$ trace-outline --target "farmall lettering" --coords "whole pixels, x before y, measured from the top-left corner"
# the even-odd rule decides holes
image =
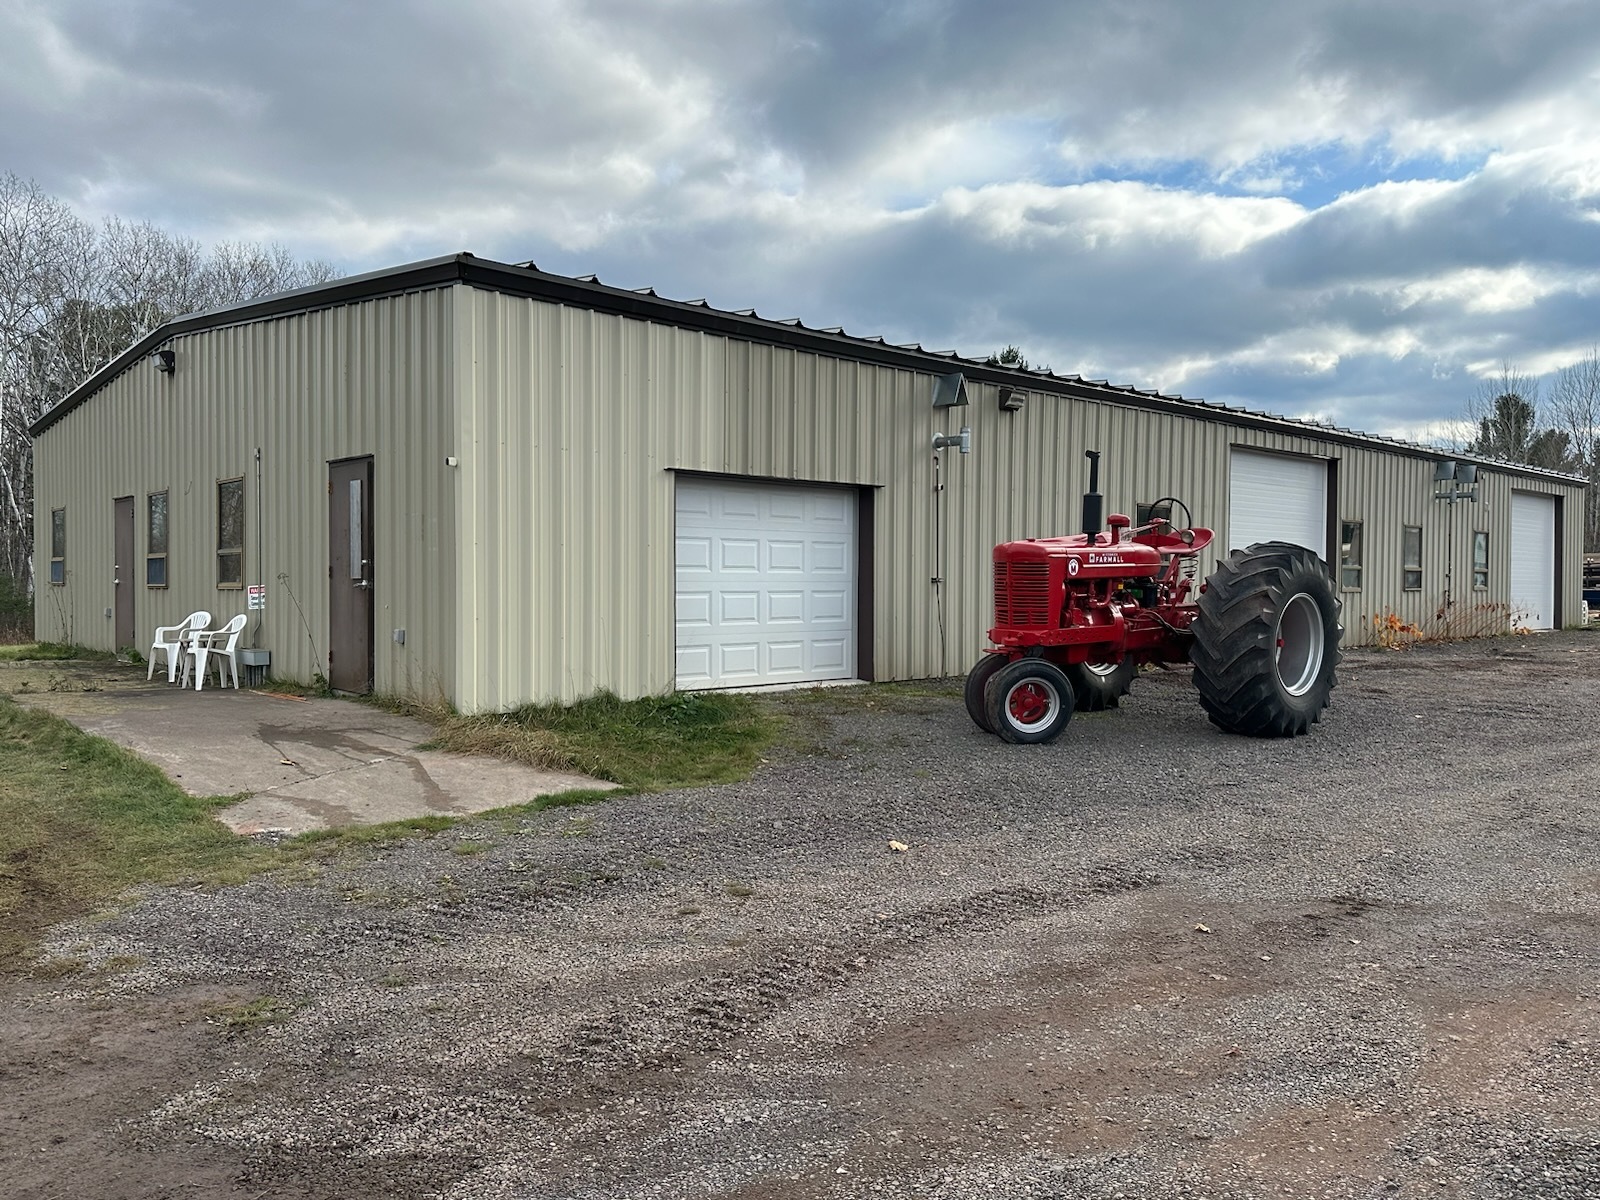
[[[993,645],[968,674],[965,691],[967,710],[977,725],[1012,743],[1048,742],[1060,734],[1075,711],[1115,708],[1143,664],[1191,662],[1200,699],[1212,722],[1229,733],[1278,737],[1304,734],[1327,706],[1339,657],[1340,606],[1327,565],[1309,548],[1271,541],[1233,552],[1215,575],[1196,589],[1199,558],[1212,542],[1213,531],[1194,526],[1186,504],[1167,496],[1151,504],[1152,519],[1137,529],[1126,515],[1112,514],[1102,530],[1103,498],[1098,492],[1098,452],[1089,450],[1089,489],[1083,500],[1082,534],[1004,543],[994,548],[995,623],[988,636]],[[1187,524],[1178,527],[1171,519],[1180,508]]]

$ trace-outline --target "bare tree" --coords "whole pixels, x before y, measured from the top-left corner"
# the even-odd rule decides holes
[[[121,351],[173,317],[326,281],[335,275],[326,262],[298,260],[281,244],[223,243],[208,251],[197,242],[170,234],[147,222],[131,223],[111,217],[97,231],[32,182],[0,174],[0,569],[24,595],[32,590],[32,445],[26,429],[35,419]]]
[[[1600,347],[1595,347],[1581,359],[1557,372],[1552,384],[1549,403],[1550,414],[1555,425],[1567,436],[1577,470],[1587,478],[1590,485],[1586,498],[1585,527],[1585,551],[1600,551],[1600,485]]]
[[[9,173],[0,177],[0,568],[26,592],[31,589],[32,518],[32,458],[27,426],[52,401],[37,377],[36,366],[49,356],[49,345],[67,295],[73,262],[89,242],[87,226],[60,202],[44,194],[37,185]]]
[[[208,307],[215,307],[325,282],[335,276],[331,265],[319,260],[296,261],[285,247],[275,243],[264,246],[250,243],[222,242],[215,247],[205,267]]]

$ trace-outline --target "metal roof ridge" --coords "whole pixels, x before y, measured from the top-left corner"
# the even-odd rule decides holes
[[[767,329],[798,330],[812,338],[900,353],[922,359],[956,363],[1037,384],[1046,381],[1092,390],[1114,404],[1119,396],[1178,408],[1239,415],[1261,424],[1307,431],[1305,435],[1336,434],[1342,439],[1367,444],[1401,447],[1415,454],[1450,456],[1540,476],[1587,484],[1582,477],[1525,464],[1496,460],[1272,412],[1096,380],[1043,368],[1022,369],[950,352],[928,351],[917,342],[890,344],[883,335],[864,336],[847,333],[842,327],[812,328],[799,318],[765,319],[753,308],[725,311],[703,300],[679,301],[660,296],[653,288],[626,289],[602,283],[596,275],[565,276],[539,269],[533,262],[509,263],[477,257],[465,251],[365,273],[168,320],[89,376],[30,426],[30,434],[41,432],[126,367],[174,334],[229,323],[228,318],[261,319],[382,295],[391,290],[382,286],[412,276],[416,286],[435,287],[458,283],[496,285],[496,277],[549,280],[553,302],[561,303],[560,289],[574,284],[669,312],[690,310],[756,324]],[[622,310],[649,319],[649,309],[641,312],[630,306]],[[315,303],[325,293],[325,303]]]

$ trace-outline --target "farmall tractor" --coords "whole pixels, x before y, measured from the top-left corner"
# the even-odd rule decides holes
[[[1154,502],[1148,522],[1135,528],[1127,516],[1113,513],[1102,533],[1103,498],[1098,492],[1099,452],[1089,450],[1089,488],[1083,499],[1083,534],[1002,543],[994,549],[994,647],[970,671],[964,688],[967,711],[980,727],[1012,743],[1043,743],[1060,735],[1076,710],[1097,711],[1117,706],[1143,664],[1190,662],[1201,705],[1215,725],[1232,734],[1284,738],[1305,733],[1327,707],[1340,655],[1340,607],[1325,563],[1310,549],[1284,542],[1263,542],[1230,553],[1196,592],[1197,556],[1212,542],[1213,530],[1194,526],[1187,506],[1170,496]],[[1181,508],[1184,525],[1171,520]]]

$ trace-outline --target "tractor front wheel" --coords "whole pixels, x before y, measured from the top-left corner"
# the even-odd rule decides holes
[[[1058,737],[1071,719],[1075,706],[1072,684],[1062,670],[1046,660],[1035,658],[1022,658],[1010,662],[995,671],[985,690],[985,706],[991,729],[1006,742],[1022,744],[1043,743]]]
[[[967,675],[964,688],[964,700],[969,716],[978,727],[988,733],[994,733],[995,729],[990,723],[986,708],[986,686],[996,673],[1010,661],[1007,655],[1000,653],[986,653],[975,665]]]
[[[1119,698],[1129,693],[1132,683],[1138,672],[1138,664],[1131,659],[1123,659],[1117,662],[1071,664],[1065,670],[1075,690],[1077,711],[1096,712],[1118,707]]]
[[[1194,638],[1190,653],[1194,682],[1210,721],[1225,731],[1249,736],[1288,737],[1306,733],[1328,705],[1340,656],[1340,605],[1325,564],[1312,550],[1288,543],[1269,541],[1231,552],[1208,580],[1197,602],[1199,613],[1191,628]]]

